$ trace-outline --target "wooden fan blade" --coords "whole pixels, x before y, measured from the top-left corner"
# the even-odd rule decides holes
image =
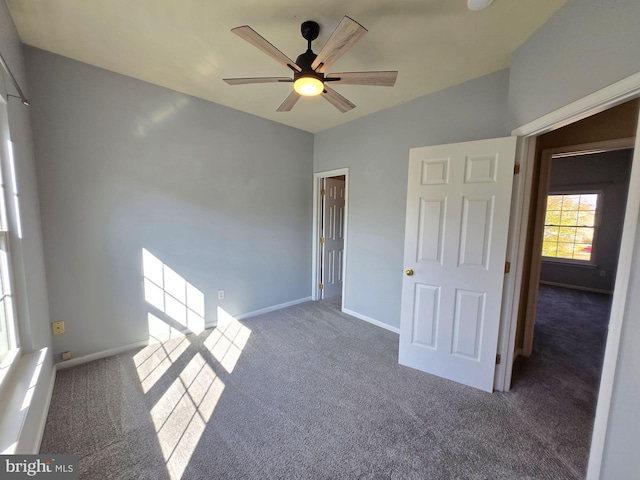
[[[299,99],[300,99],[301,95],[294,90],[291,93],[277,109],[278,112],[286,112],[291,111]]]
[[[325,84],[324,89],[323,96],[326,100],[343,113],[345,113],[357,106],[351,102],[347,99],[334,90],[329,87]]]
[[[394,86],[397,78],[398,72],[396,71],[373,71],[371,72],[348,72],[327,74],[324,79],[331,81],[332,84],[345,84],[358,85],[381,86]]]
[[[249,26],[245,25],[230,30],[281,64],[299,72],[301,69],[298,65]]]
[[[345,16],[331,35],[311,66],[315,70],[319,72],[323,72],[355,44],[368,30],[349,17]]]
[[[256,84],[263,83],[274,83],[289,82],[293,82],[292,78],[284,77],[253,77],[251,78],[228,78],[223,80],[230,85]]]

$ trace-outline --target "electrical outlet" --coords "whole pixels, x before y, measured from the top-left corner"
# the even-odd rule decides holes
[[[66,351],[61,354],[61,356],[63,361],[70,360],[72,356],[70,351]]]
[[[225,291],[223,290],[218,290],[218,300],[224,300],[225,296]]]
[[[55,321],[57,322],[52,322],[52,325],[53,335],[57,335],[65,333],[65,330],[64,321]]]
[[[600,270],[599,273],[600,277],[605,277],[606,275],[606,271],[604,270]]]

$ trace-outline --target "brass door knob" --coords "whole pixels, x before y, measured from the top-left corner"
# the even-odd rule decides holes
[[[413,276],[414,272],[412,269],[407,269],[405,272],[407,276]]]

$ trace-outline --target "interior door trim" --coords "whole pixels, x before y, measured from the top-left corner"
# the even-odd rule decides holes
[[[321,252],[319,246],[320,218],[320,211],[322,199],[320,193],[320,185],[322,180],[329,177],[341,176],[345,175],[345,204],[344,227],[344,243],[343,266],[342,293],[342,301],[341,310],[344,311],[346,303],[346,285],[348,272],[347,270],[348,240],[349,190],[349,167],[314,173],[313,188],[313,211],[312,244],[312,267],[311,298],[314,302],[321,298],[319,287],[321,279],[319,265]]]
[[[640,76],[639,72],[513,130],[511,134],[521,136],[518,158],[525,175],[517,176],[512,203],[512,219],[514,236],[510,240],[508,250],[514,252],[515,274],[508,278],[503,305],[509,306],[502,320],[501,345],[500,350],[505,362],[496,369],[496,390],[508,390],[511,378],[518,307],[527,230],[526,224],[530,207],[528,199],[532,186],[534,156],[530,153],[535,149],[536,136],[575,122],[640,96]],[[640,120],[636,137],[625,219],[609,327],[587,473],[587,480],[599,479],[601,470],[618,355],[635,240],[638,214],[640,210]]]

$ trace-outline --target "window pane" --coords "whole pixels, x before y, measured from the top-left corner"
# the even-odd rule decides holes
[[[580,209],[583,210],[585,209],[590,210],[595,210],[597,205],[598,195],[596,194],[585,194],[580,196]]]
[[[589,226],[593,227],[595,224],[595,210],[585,210],[579,212],[578,219],[578,225],[583,226]]]
[[[0,299],[0,361],[9,348],[7,319],[6,316],[5,303],[4,299]]]
[[[8,350],[8,336],[6,330],[1,332],[0,333],[0,360],[1,362]]]
[[[562,203],[563,195],[549,195],[547,201],[547,210],[558,210],[558,211],[562,209]]]
[[[558,225],[560,224],[561,216],[561,211],[559,210],[547,210],[546,215],[545,224],[548,225]]]
[[[575,248],[574,259],[581,260],[590,261],[592,253],[592,249],[591,244],[576,244]]]
[[[557,257],[562,258],[573,259],[574,253],[574,243],[568,243],[560,242],[558,244]]]
[[[554,257],[558,256],[557,255],[557,242],[543,242],[543,246],[542,253],[543,256]]]
[[[0,331],[5,331],[7,330],[6,317],[5,302],[3,297],[1,300],[0,298]]]
[[[544,231],[544,237],[543,241],[548,242],[557,242],[559,233],[559,227],[547,226]]]
[[[579,208],[581,195],[563,195],[562,204],[562,210],[578,210]]]
[[[577,228],[576,235],[576,242],[587,245],[591,245],[593,241],[594,228],[584,227],[582,228]]]
[[[11,295],[10,289],[8,263],[9,259],[8,257],[8,253],[5,242],[4,234],[2,234],[2,238],[0,241],[0,295]]]
[[[562,242],[567,242],[574,243],[576,229],[575,227],[560,227],[559,230],[559,241]]]
[[[565,211],[563,210],[561,215],[561,219],[560,224],[563,225],[569,226],[573,226],[577,225],[578,217],[578,212],[577,210]]]

